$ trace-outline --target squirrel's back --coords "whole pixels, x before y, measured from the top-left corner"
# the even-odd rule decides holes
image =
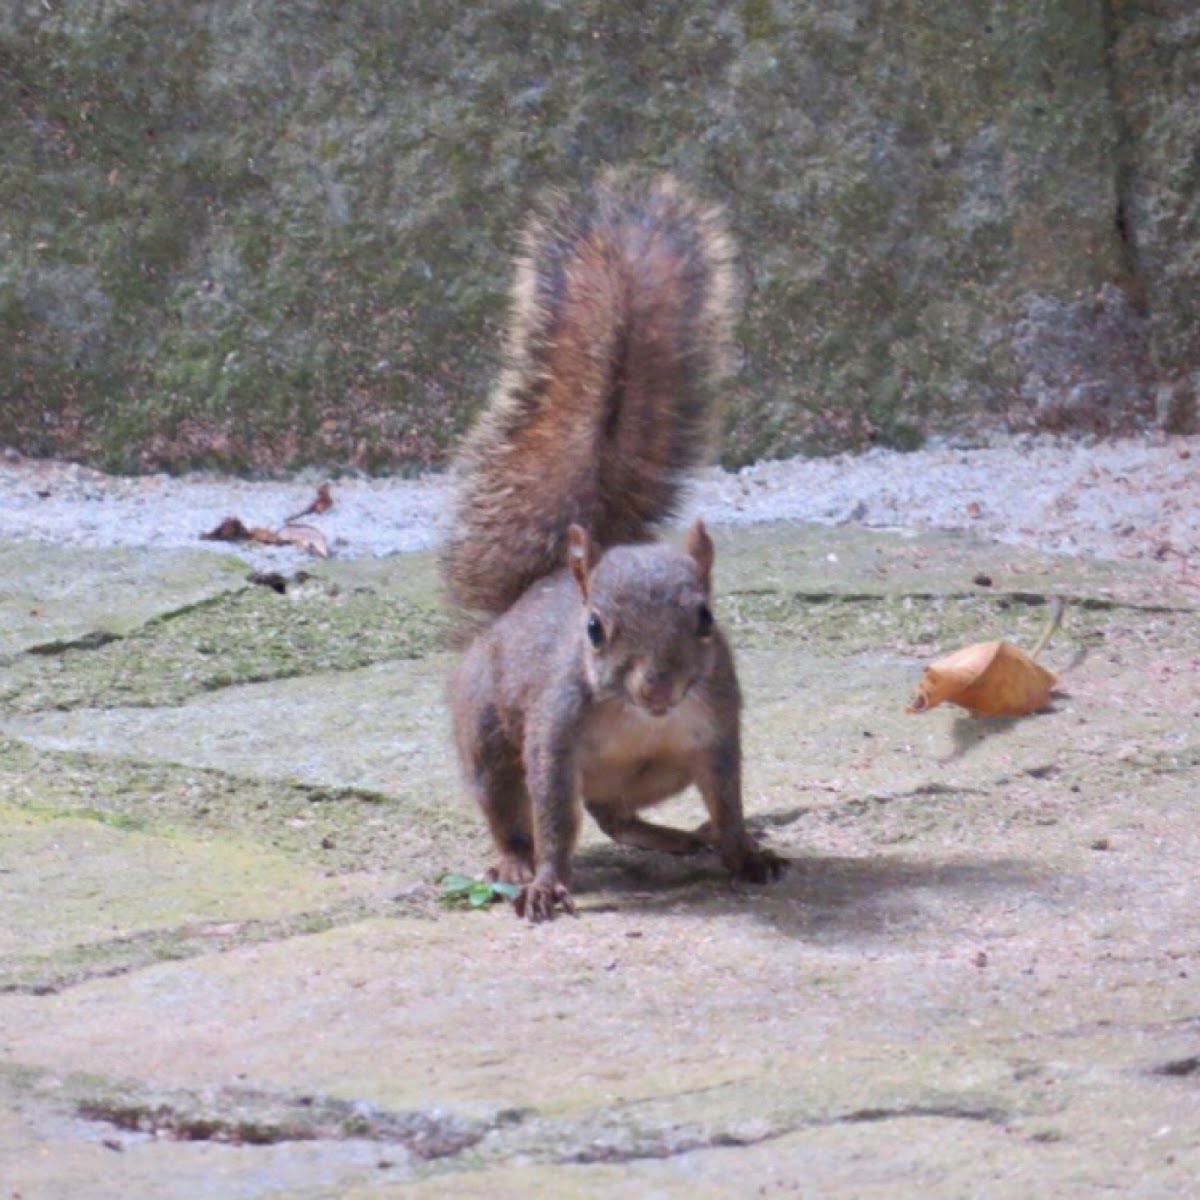
[[[715,387],[729,370],[733,292],[732,249],[717,210],[694,199],[669,176],[645,182],[624,174],[609,174],[578,199],[555,193],[548,197],[526,229],[516,273],[503,367],[487,409],[467,439],[459,459],[460,492],[444,566],[455,602],[466,608],[502,613],[535,581],[565,565],[568,526],[581,524],[600,547],[645,540],[677,507],[685,472],[703,459],[715,409]]]

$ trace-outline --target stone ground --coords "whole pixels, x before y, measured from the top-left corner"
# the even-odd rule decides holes
[[[747,698],[747,806],[754,829],[795,864],[778,885],[733,888],[709,859],[669,859],[613,846],[589,826],[577,862],[580,917],[529,928],[501,906],[470,912],[442,904],[440,871],[478,872],[488,860],[484,834],[455,779],[442,690],[453,656],[429,554],[316,562],[282,594],[249,583],[242,559],[208,549],[0,541],[0,1142],[0,1200],[60,1197],[726,1197],[1195,1197],[1200,1154],[1200,590],[1177,560],[1079,558],[932,529],[920,533],[786,524],[718,528],[718,613],[736,645]],[[953,709],[904,714],[925,660],[979,638],[1033,642],[1052,594],[1068,599],[1067,622],[1045,656],[1062,681],[1050,711],[1022,720],[974,720]],[[700,802],[683,798],[663,817],[694,823]]]

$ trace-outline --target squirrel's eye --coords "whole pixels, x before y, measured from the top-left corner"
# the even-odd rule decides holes
[[[712,634],[714,626],[714,618],[712,613],[707,605],[702,604],[699,609],[698,618],[698,636],[701,638],[707,638]]]
[[[602,646],[605,640],[605,630],[602,622],[596,614],[589,615],[587,626],[587,635],[593,647],[598,649]]]

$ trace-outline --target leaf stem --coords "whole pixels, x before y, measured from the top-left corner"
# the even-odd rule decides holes
[[[1045,624],[1034,647],[1030,653],[1030,657],[1035,661],[1047,645],[1061,624],[1065,611],[1065,603],[1061,597],[1056,596],[1051,598],[1049,613]]]

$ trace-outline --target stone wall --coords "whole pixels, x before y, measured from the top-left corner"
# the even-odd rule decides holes
[[[438,462],[486,395],[503,314],[509,255],[529,199],[546,183],[576,183],[605,163],[634,161],[674,170],[726,205],[742,251],[744,367],[732,401],[727,459],[879,444],[914,445],[929,433],[1010,425],[1118,430],[1195,423],[1200,273],[1200,14],[1189,0],[1033,0],[1024,4],[897,0],[744,0],[743,4],[577,3],[290,0],[270,5],[223,0],[10,0],[0,19],[0,444],[133,470],[205,464],[273,471],[312,461],[381,469]]]
[[[1192,0],[1144,0],[1140,3],[1113,1],[1113,98],[1123,154],[1120,160],[1122,207],[1120,213],[1139,287],[1138,301],[1146,310],[1157,389],[1157,418],[1168,427],[1195,428],[1200,387],[1200,7]]]

